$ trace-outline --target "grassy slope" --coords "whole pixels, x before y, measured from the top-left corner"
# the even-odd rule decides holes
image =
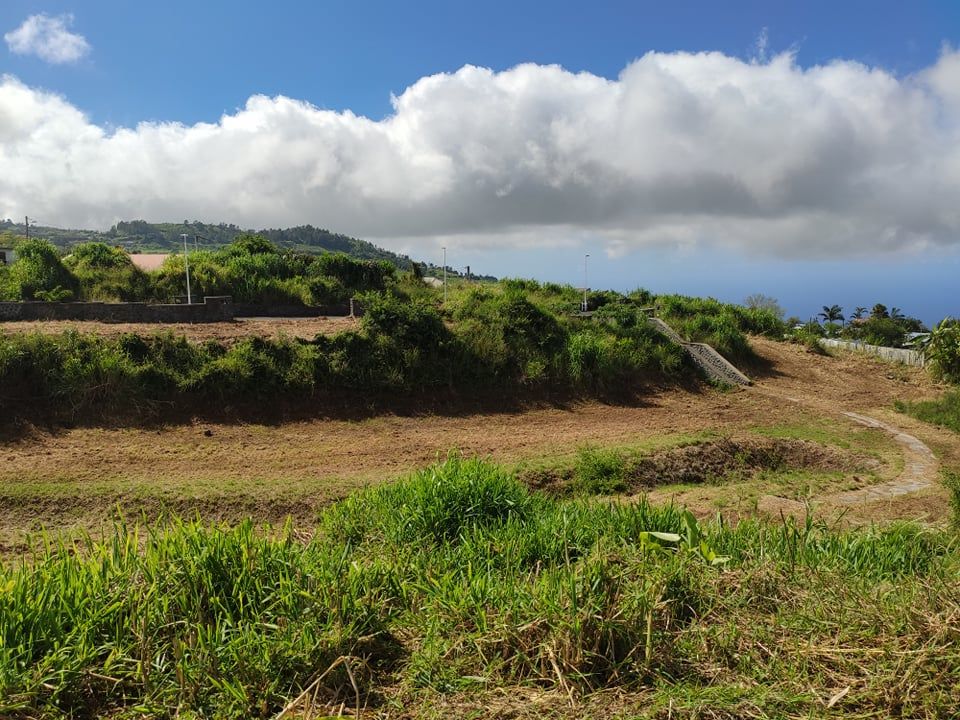
[[[960,390],[954,389],[946,393],[939,398],[932,400],[909,403],[897,402],[896,406],[899,411],[904,412],[916,418],[960,433]]]
[[[0,707],[5,717],[95,716],[110,712],[126,716],[270,717],[312,684],[318,706],[354,705],[354,684],[370,714],[429,715],[432,707],[496,696],[502,700],[534,689],[573,703],[564,713],[580,717],[593,692],[616,690],[623,708],[640,717],[781,717],[789,715],[948,717],[960,712],[960,591],[954,535],[908,526],[837,533],[811,523],[697,525],[675,508],[553,500],[531,493],[498,467],[454,458],[395,484],[359,493],[321,515],[318,535],[304,544],[283,530],[262,534],[246,524],[230,530],[175,523],[140,538],[121,528],[111,541],[72,553],[53,544],[39,549],[29,564],[0,575]]]
[[[69,229],[41,226],[31,227],[31,235],[48,239],[63,249],[81,242],[103,242],[109,245],[120,245],[129,251],[140,252],[177,252],[183,249],[181,234],[188,234],[193,249],[193,235],[199,236],[195,246],[201,249],[208,250],[229,244],[238,234],[256,232],[265,236],[282,249],[312,253],[331,252],[343,252],[360,259],[385,260],[404,270],[409,270],[412,264],[411,258],[382,248],[370,242],[320,228],[309,226],[280,229],[249,230],[225,223],[214,224],[197,222],[183,223],[147,223],[142,221],[120,222],[108,231]],[[0,232],[7,231],[20,235],[25,231],[22,224],[0,222]],[[426,262],[427,273],[442,272],[442,268]],[[451,269],[447,272],[457,276],[459,271]],[[488,276],[477,276],[473,276],[493,280]]]

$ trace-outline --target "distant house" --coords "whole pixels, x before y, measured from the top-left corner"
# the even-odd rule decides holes
[[[169,256],[169,254],[159,253],[136,253],[129,256],[134,265],[145,272],[158,270]]]
[[[4,247],[0,247],[0,266],[12,264],[15,259],[15,254],[13,248]]]

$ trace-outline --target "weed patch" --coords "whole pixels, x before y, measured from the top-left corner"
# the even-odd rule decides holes
[[[314,539],[299,541],[289,527],[259,531],[249,522],[230,528],[172,521],[144,533],[120,524],[106,541],[67,546],[49,537],[34,545],[24,564],[0,569],[0,713],[9,718],[124,716],[272,717],[298,695],[316,711],[345,704],[375,710],[387,688],[394,702],[409,703],[477,688],[537,687],[561,692],[575,701],[581,694],[615,688],[650,699],[671,689],[718,711],[750,701],[765,715],[814,712],[823,701],[809,688],[852,688],[835,702],[838,712],[871,712],[896,705],[904,716],[951,716],[960,710],[957,694],[940,691],[960,683],[955,617],[960,608],[953,535],[910,525],[841,532],[814,521],[699,523],[679,508],[552,498],[535,493],[496,465],[454,457],[390,486],[366,490],[323,512]],[[910,684],[900,683],[904,651],[923,658],[910,666]],[[742,690],[760,684],[771,691],[744,696]],[[708,677],[713,698],[695,691]]]
[[[960,390],[953,389],[947,392],[938,399],[925,401],[911,402],[895,401],[895,408],[899,411],[926,422],[949,429],[960,434]]]

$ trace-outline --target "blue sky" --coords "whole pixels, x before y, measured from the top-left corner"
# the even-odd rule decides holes
[[[960,225],[948,199],[960,172],[951,153],[960,123],[960,75],[953,70],[951,49],[960,43],[960,2],[646,3],[520,3],[75,2],[6,0],[0,7],[0,72],[7,76],[0,98],[0,149],[19,176],[37,173],[36,182],[0,180],[0,213],[15,217],[30,213],[49,224],[98,226],[135,215],[152,220],[193,218],[258,226],[311,222],[435,260],[445,244],[452,264],[498,273],[581,283],[583,254],[590,252],[590,285],[680,291],[738,301],[754,291],[777,296],[790,313],[808,318],[823,304],[895,305],[930,322],[960,311],[956,287]],[[28,18],[42,14],[82,40],[60,55],[38,55],[30,35],[11,36]],[[611,189],[580,204],[577,182]],[[3,135],[4,112],[33,128]],[[749,101],[714,109],[730,88]],[[751,127],[769,130],[770,139],[753,141]],[[491,74],[463,72],[466,64],[489,69]],[[504,122],[503,145],[498,145],[496,122]],[[221,176],[228,173],[245,181],[229,185]],[[554,63],[566,73],[543,70]]]

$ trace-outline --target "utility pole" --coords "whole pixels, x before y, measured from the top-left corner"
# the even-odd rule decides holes
[[[446,248],[447,247],[443,246],[443,299],[444,305],[447,300],[447,269],[446,252]]]
[[[188,305],[192,304],[192,299],[190,281],[189,267],[187,243],[188,234],[181,234],[184,246],[184,255],[186,276],[187,294]]]
[[[584,254],[584,276],[583,299],[583,312],[587,312],[588,310],[587,292],[588,288],[587,269],[587,259],[591,256],[588,254]]]
[[[29,240],[29,217],[25,215],[25,232],[26,240]]]

